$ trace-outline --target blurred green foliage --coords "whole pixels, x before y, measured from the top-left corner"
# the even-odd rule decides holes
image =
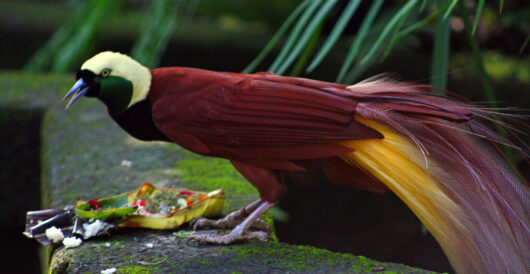
[[[179,32],[177,22],[193,22],[193,14],[216,19],[211,23],[235,29],[242,28],[246,25],[267,27],[278,31],[260,53],[242,72],[249,73],[262,66],[268,56],[276,54],[267,70],[280,74],[288,73],[293,76],[314,72],[338,46],[339,41],[351,41],[342,63],[337,69],[337,82],[351,83],[357,81],[369,67],[386,59],[394,50],[413,51],[419,43],[416,33],[429,33],[432,37],[431,85],[442,89],[446,89],[450,54],[451,23],[459,17],[466,26],[468,44],[476,56],[475,66],[484,83],[488,82],[487,70],[479,68],[485,66],[476,39],[480,24],[499,24],[523,30],[528,27],[528,20],[521,20],[529,14],[530,9],[511,9],[500,15],[503,1],[488,4],[481,0],[470,1],[458,0],[397,0],[391,1],[377,0],[373,1],[351,0],[307,0],[303,1],[267,0],[258,0],[250,2],[243,0],[212,0],[190,1],[165,0],[148,2],[132,0],[105,1],[101,0],[80,1],[70,0],[71,4],[76,6],[74,13],[28,63],[25,68],[30,71],[50,70],[57,72],[71,71],[82,61],[94,53],[99,33],[104,31],[108,18],[120,16],[128,9],[140,10],[140,17],[123,18],[123,27],[129,26],[135,30],[136,41],[129,54],[148,67],[156,67],[167,47],[170,38],[175,32]],[[356,25],[355,35],[351,36],[352,24]],[[470,15],[464,16],[464,11]]]
[[[142,64],[148,67],[153,67],[158,64],[162,54],[167,46],[171,33],[175,27],[177,18],[176,18],[178,6],[173,0],[160,0],[158,1],[153,1],[147,14],[147,15],[141,25],[141,29],[139,37],[131,51],[131,56]]]
[[[28,71],[37,71],[50,70],[54,72],[63,72],[71,70],[75,62],[86,57],[89,50],[95,44],[97,32],[102,25],[106,22],[106,18],[110,16],[122,6],[123,1],[119,0],[111,1],[99,0],[88,1],[80,2],[71,18],[59,29],[55,33],[52,37],[34,56],[24,68]]]

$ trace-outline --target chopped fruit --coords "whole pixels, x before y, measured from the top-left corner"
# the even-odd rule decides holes
[[[93,200],[89,200],[87,203],[95,210],[96,210],[100,209],[100,205],[97,199],[91,199]]]

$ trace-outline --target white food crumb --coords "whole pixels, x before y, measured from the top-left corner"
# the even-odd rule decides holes
[[[83,226],[84,231],[83,236],[84,239],[88,239],[89,238],[97,235],[98,233],[99,232],[105,228],[105,223],[100,221],[101,220],[95,220],[94,222],[90,223],[84,223]]]
[[[220,189],[213,191],[208,193],[207,196],[207,197],[211,197],[219,194],[223,191]]]
[[[121,161],[121,166],[127,167],[131,167],[132,165],[132,161],[124,160]]]
[[[63,244],[66,248],[70,248],[79,246],[82,242],[82,240],[76,237],[67,237],[63,239]]]
[[[154,244],[152,243],[146,243],[145,246],[149,248],[153,248],[154,246]]]
[[[103,270],[101,270],[101,274],[111,274],[117,271],[117,269],[113,267],[114,268],[110,268]]]
[[[183,208],[187,207],[187,203],[185,199],[181,198],[180,197],[177,201],[177,203],[179,207],[179,208]]]
[[[64,239],[64,235],[61,230],[57,228],[54,226],[53,226],[45,230],[46,237],[54,243],[60,242],[60,241]]]

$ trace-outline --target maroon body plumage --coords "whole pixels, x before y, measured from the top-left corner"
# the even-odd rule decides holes
[[[172,141],[189,150],[204,155],[228,158],[247,179],[254,173],[261,173],[260,180],[249,180],[258,188],[263,199],[272,202],[277,202],[285,190],[273,170],[303,171],[305,168],[295,162],[303,160],[328,158],[353,151],[332,141],[337,141],[370,138],[383,138],[380,133],[354,120],[356,100],[339,96],[326,89],[334,88],[345,89],[344,85],[305,79],[277,76],[271,73],[244,74],[216,72],[189,68],[162,68],[152,70],[153,80],[148,99],[152,105],[153,120],[158,129]]]

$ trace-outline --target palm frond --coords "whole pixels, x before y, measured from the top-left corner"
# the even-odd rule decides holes
[[[485,3],[485,0],[479,0],[478,2],[476,11],[475,15],[475,19],[473,25],[472,31],[472,35],[474,35],[478,26],[479,20],[480,22],[480,17],[482,13],[483,8]]]
[[[361,64],[366,62],[372,58],[382,45],[383,41],[387,38],[387,36],[394,28],[403,17],[407,16],[413,7],[417,4],[418,0],[409,0],[392,18],[387,24],[374,44],[371,49],[361,60]]]
[[[320,4],[321,4],[322,0],[313,0],[315,1],[310,1],[311,3],[305,10],[298,20],[282,48],[282,49],[268,70],[269,71],[275,72],[281,64],[291,50],[294,44],[298,38],[302,30],[307,23],[310,18],[317,9]]]
[[[302,34],[299,39],[298,43],[294,46],[292,50],[288,56],[274,72],[278,74],[283,74],[290,66],[296,59],[304,48],[318,26],[322,23],[326,16],[338,1],[339,0],[327,0],[322,6],[314,16],[312,20],[311,20]]]
[[[360,28],[358,33],[353,41],[347,56],[340,70],[336,82],[343,82],[344,78],[346,74],[350,69],[360,49],[367,34],[371,27],[373,22],[381,7],[384,1],[382,0],[374,0]]]
[[[299,5],[289,16],[280,27],[271,39],[265,46],[255,59],[244,69],[243,69],[242,73],[249,73],[255,70],[257,66],[261,63],[272,50],[276,45],[284,34],[292,24],[294,21],[300,14],[311,0],[306,0]]]
[[[346,26],[352,17],[359,6],[362,0],[350,0],[350,1],[337,21],[333,29],[318,53],[316,55],[312,62],[305,71],[310,72],[314,70],[320,63],[329,52],[335,44],[341,35]]]

